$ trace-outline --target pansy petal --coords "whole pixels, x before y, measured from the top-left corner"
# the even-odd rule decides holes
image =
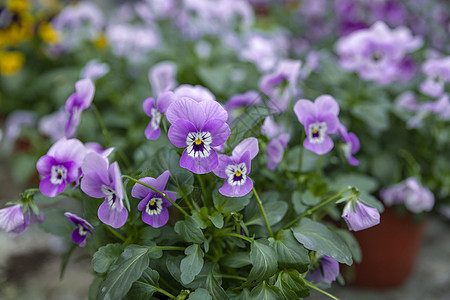
[[[77,227],[72,233],[72,241],[82,247],[84,247],[86,244],[86,235],[80,235],[79,230]]]
[[[110,226],[114,228],[119,228],[124,225],[126,221],[128,216],[128,211],[124,208],[126,207],[122,207],[122,209],[113,208],[109,205],[108,201],[105,200],[100,206],[98,210],[98,216],[101,221],[105,224]]]
[[[189,170],[197,174],[203,174],[208,173],[214,170],[218,165],[218,157],[215,151],[211,149],[208,157],[199,158],[194,158],[189,155],[185,149],[180,160],[180,166]]]
[[[252,190],[253,184],[252,180],[248,177],[247,176],[245,183],[242,185],[230,185],[226,179],[225,182],[223,186],[219,189],[219,192],[223,195],[229,197],[241,197],[247,194]]]
[[[138,205],[138,209],[139,211],[143,211],[146,207],[148,203],[153,196],[153,194],[149,194],[151,193],[147,194],[147,196],[146,196],[140,201]]]
[[[354,154],[358,152],[360,148],[360,143],[358,137],[352,132],[348,134],[348,138],[350,143],[351,143],[351,153]]]
[[[51,156],[47,155],[43,155],[38,161],[36,165],[36,167],[40,175],[49,176],[51,175],[51,172],[52,166],[56,164],[56,163],[55,159]]]
[[[308,138],[305,139],[303,144],[305,148],[319,155],[322,155],[328,153],[333,148],[334,144],[332,140],[329,136],[325,136],[323,142],[321,143],[311,143]]]
[[[159,111],[163,114],[165,114],[167,110],[171,103],[175,100],[175,96],[173,92],[169,91],[167,91],[162,93],[161,93],[157,99],[157,107]]]
[[[327,126],[326,134],[333,134],[338,132],[338,130],[340,123],[338,117],[337,117],[334,115],[327,113],[328,114],[319,115],[317,119],[318,122],[325,122]]]
[[[84,174],[83,179],[82,177],[80,187],[83,192],[90,196],[94,198],[102,198],[106,196],[102,190],[102,185],[109,186],[109,182],[106,182],[105,178],[100,177],[97,173],[87,173],[89,174]]]
[[[152,97],[148,98],[143,102],[143,109],[146,115],[151,117],[152,116],[151,111],[153,107],[154,109],[156,105],[155,103],[155,99]]]
[[[49,197],[54,197],[64,191],[64,190],[66,186],[65,180],[64,182],[63,180],[61,184],[55,184],[51,183],[51,178],[49,177],[44,177],[40,182],[39,188],[41,192],[45,195]]]
[[[227,166],[236,164],[236,162],[231,158],[225,155],[218,155],[218,166],[213,171],[215,175],[221,178],[226,178],[228,177],[225,171]]]
[[[257,139],[253,137],[249,137],[240,142],[233,150],[232,153],[233,158],[238,158],[242,156],[246,151],[248,151],[250,156],[250,160],[252,160],[258,154],[259,150],[258,141]]]
[[[169,215],[167,209],[163,207],[160,213],[161,214],[150,215],[148,214],[144,211],[142,214],[142,218],[143,222],[155,228],[158,228],[165,225],[169,219]]]
[[[339,106],[335,99],[332,96],[328,95],[322,95],[318,97],[317,97],[314,103],[316,109],[317,115],[319,115],[327,113],[337,116],[339,113]]]
[[[81,166],[81,167],[83,174],[96,174],[101,178],[103,179],[102,182],[109,184],[108,175],[108,167],[109,163],[107,158],[95,152],[90,152],[86,154],[86,155]]]
[[[52,146],[49,150],[47,154],[54,157],[57,161],[61,162],[68,161],[73,161],[80,166],[86,154],[86,150],[83,144],[77,139],[61,139]]]
[[[161,175],[156,178],[154,187],[160,191],[163,191],[165,187],[167,184],[170,174],[169,170],[165,170]]]
[[[76,92],[79,103],[79,107],[82,111],[83,110],[90,106],[91,103],[93,99],[95,91],[95,87],[91,79],[85,78],[87,79],[82,79],[76,82],[75,85]]]
[[[119,199],[121,200],[124,198],[123,193],[123,188],[121,174],[119,166],[117,162],[113,162],[110,166],[108,172],[111,183],[111,187],[115,192]]]
[[[168,133],[168,137],[171,142],[177,147],[184,148],[182,147],[187,147],[187,142],[186,142],[188,134],[191,132],[197,132],[197,130],[193,123],[189,121],[183,119],[179,119],[169,128]]]
[[[163,191],[165,195],[173,201],[175,202],[176,200],[176,196],[173,192],[167,191]],[[167,200],[168,199],[162,198],[162,205],[163,207],[167,207],[172,205],[172,203]]]
[[[187,120],[191,122],[196,128],[200,128],[204,123],[207,119],[204,111],[198,102],[190,98],[186,97],[181,98],[176,100],[171,103],[167,110],[166,115],[167,120],[173,125],[178,120]]]
[[[207,120],[217,119],[226,122],[228,118],[228,114],[227,112],[222,106],[219,102],[213,101],[204,101],[199,103],[201,107],[203,112],[205,113],[206,119]]]
[[[295,103],[294,107],[294,111],[299,121],[302,125],[306,126],[306,119],[311,116],[315,117],[316,116],[316,112],[314,104],[309,100],[304,99],[300,99]]]
[[[1,209],[0,210],[0,229],[6,232],[10,232],[24,223],[24,216],[22,212],[22,206],[20,205],[15,205]]]
[[[284,154],[284,149],[280,142],[276,139],[274,139],[267,144],[267,166],[270,170],[274,170],[282,159]]]
[[[213,147],[223,145],[230,135],[231,131],[228,124],[227,123],[217,119],[213,119],[215,120],[210,120],[205,123],[201,130],[203,132],[210,132],[211,134],[212,141],[210,145]]]
[[[158,127],[155,129],[150,121],[149,123],[145,130],[145,134],[146,138],[150,140],[154,140],[158,139],[160,135],[161,129]]]
[[[133,197],[139,199],[143,199],[148,196],[149,193],[155,194],[156,192],[138,183],[136,183],[133,187],[131,193]],[[140,181],[150,186],[151,186],[160,191],[164,190],[166,184],[162,185],[161,186],[162,181],[158,181],[157,179],[150,177],[143,177],[145,178],[140,178],[139,181]]]

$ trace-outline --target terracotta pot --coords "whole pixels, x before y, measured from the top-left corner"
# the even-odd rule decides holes
[[[410,275],[422,244],[427,221],[415,222],[411,213],[399,217],[393,208],[387,208],[381,215],[381,221],[379,225],[373,227],[359,232],[355,232],[354,234],[360,245],[363,257],[361,264],[355,264],[355,279],[354,284],[358,286],[383,289],[392,288],[402,285]]]

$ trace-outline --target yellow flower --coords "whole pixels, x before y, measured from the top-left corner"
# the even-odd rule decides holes
[[[11,51],[7,52],[1,52],[0,55],[0,74],[7,76],[12,75],[18,71],[19,70],[20,70],[24,63],[25,59],[24,55],[20,52],[16,51]]]
[[[107,47],[108,43],[108,41],[105,34],[104,33],[100,33],[97,37],[97,38],[93,40],[93,42],[94,46],[98,49],[103,49]]]
[[[40,37],[46,42],[50,44],[56,44],[60,41],[60,36],[59,32],[55,30],[51,24],[47,22],[43,22],[39,27],[39,31],[38,32]]]
[[[8,6],[7,6],[9,10],[17,13],[20,14],[30,9],[29,1],[27,0],[9,0],[8,2]]]

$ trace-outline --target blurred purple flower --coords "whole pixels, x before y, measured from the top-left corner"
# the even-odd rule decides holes
[[[100,206],[98,210],[98,218],[104,223],[114,228],[118,228],[124,225],[128,216],[128,212],[123,204],[123,190],[120,170],[117,161],[109,165],[108,159],[94,152],[88,152],[81,167],[83,173],[83,177],[81,181],[81,190],[88,195],[94,198],[105,198],[105,200]]]
[[[89,142],[84,144],[86,149],[86,153],[93,152],[97,153],[106,158],[107,157],[114,151],[114,147],[110,147],[110,148],[104,150],[102,146],[98,143],[94,142]]]
[[[45,217],[41,211],[38,216],[34,214],[31,210],[27,210],[24,214],[22,211],[22,205],[17,204],[1,209],[0,210],[0,229],[8,233],[15,234],[19,234],[26,230],[31,223],[42,223]]]
[[[337,134],[339,138],[343,141],[343,145],[341,147],[345,156],[349,163],[350,164],[354,166],[359,165],[359,161],[355,158],[352,156],[355,154],[359,151],[360,147],[360,143],[358,138],[355,134],[351,132],[349,133],[347,128],[343,125],[339,123]]]
[[[434,195],[427,189],[422,186],[414,177],[411,177],[402,182],[382,190],[379,195],[387,206],[391,206],[395,204],[400,204],[404,203],[408,210],[414,213],[419,213],[423,211],[429,211],[433,208],[435,200],[434,199]]]
[[[71,95],[67,100],[65,104],[65,109],[68,114],[67,122],[65,128],[65,136],[68,138],[73,137],[79,124],[82,111],[89,107],[93,99],[95,91],[95,87],[90,79],[81,79],[75,83],[75,88],[76,92]]]
[[[396,98],[395,103],[395,107],[401,110],[405,110],[413,112],[418,111],[416,110],[420,107],[419,106],[416,94],[410,91],[406,91],[401,94]]]
[[[110,68],[108,64],[106,63],[101,63],[97,60],[95,59],[91,59],[85,66],[81,71],[81,78],[87,78],[93,80],[97,79],[101,77],[102,77],[109,72]]]
[[[48,197],[53,197],[62,192],[65,188],[67,183],[71,183],[77,180],[80,175],[80,167],[85,156],[86,150],[83,144],[79,140],[62,138],[52,145],[46,154],[39,159],[36,165],[38,172],[42,176],[39,187],[41,192]]]
[[[354,202],[352,201],[348,201],[343,210],[342,217],[345,221],[350,231],[358,231],[366,229],[374,226],[380,223],[380,215],[377,209],[366,205],[359,201]]]
[[[283,113],[288,107],[291,99],[297,96],[297,81],[299,76],[301,65],[301,61],[297,60],[287,60],[287,59],[279,62],[275,71],[265,75],[261,78],[259,85],[262,92],[269,96],[268,106],[272,113]]]
[[[425,94],[432,97],[437,97],[441,96],[444,92],[444,85],[450,81],[450,56],[442,58],[435,58],[429,59],[423,64],[422,69],[424,73],[427,77],[425,81],[421,83],[420,87],[420,91]]]
[[[198,102],[207,101],[211,100],[214,101],[216,100],[215,96],[213,95],[211,91],[204,87],[199,85],[194,86],[187,84],[183,84],[178,87],[173,91],[176,99],[179,99],[183,97],[188,97]]]
[[[169,140],[177,147],[183,148],[186,147],[180,159],[180,166],[198,174],[208,173],[216,168],[218,164],[218,157],[213,147],[219,146],[223,145],[230,135],[230,129],[228,124],[226,123],[228,115],[224,108],[216,101],[204,101],[200,102],[188,97],[182,97],[172,102],[166,113],[167,120],[171,123],[168,133]]]
[[[89,223],[85,220],[74,214],[67,212],[63,214],[74,224],[78,227],[72,232],[72,241],[77,244],[81,247],[84,247],[86,244],[87,233],[92,234],[92,229],[94,229],[94,227]]]
[[[258,104],[262,102],[260,94],[257,91],[251,90],[243,94],[237,94],[232,96],[224,105],[224,107],[228,113],[229,118],[228,121],[229,124],[232,124],[234,120],[238,117],[239,113],[238,109],[242,107],[249,107]]]
[[[36,121],[36,115],[33,111],[20,110],[16,110],[11,112],[6,119],[5,124],[5,130],[3,138],[3,150],[7,153],[12,152],[14,143],[20,135],[22,127],[30,127],[35,125]]]
[[[39,122],[38,128],[41,133],[49,137],[54,142],[64,137],[65,137],[65,130],[69,115],[63,107],[57,111],[51,114],[45,116],[40,119]]]
[[[251,170],[251,160],[259,153],[258,141],[255,137],[250,137],[239,143],[232,151],[232,156],[219,155],[219,163],[216,169],[213,171],[215,175],[221,178],[225,178],[224,185],[218,191],[223,195],[229,197],[241,197],[247,194],[252,190],[253,184],[252,180],[248,176]]]
[[[330,257],[326,256],[322,256],[319,260],[319,265],[317,269],[311,270],[306,274],[306,279],[315,283],[321,283],[321,282],[329,284],[336,280],[336,279],[339,274],[339,263],[334,259]]]
[[[291,136],[289,133],[283,133],[286,131],[284,126],[277,124],[271,116],[267,116],[261,128],[261,132],[265,135],[270,139],[269,143],[267,145],[267,166],[270,170],[274,170],[278,165],[282,159],[284,155],[284,150],[290,140]]]
[[[299,121],[304,127],[306,133],[306,137],[303,144],[305,148],[320,155],[327,153],[333,148],[334,143],[328,134],[333,134],[337,132],[339,124],[338,113],[339,115],[339,105],[333,97],[329,95],[321,95],[316,99],[314,103],[309,100],[304,99],[298,100],[294,106],[294,111]]]
[[[173,62],[168,61],[164,61],[158,63],[152,67],[149,71],[148,75],[149,81],[152,87],[154,95],[159,96],[163,91],[173,90],[177,86],[177,82],[175,78],[177,67]]]
[[[320,53],[314,50],[312,50],[307,53],[305,60],[305,63],[301,69],[300,72],[300,78],[305,80],[308,76],[309,78],[310,73],[317,70],[320,66]]]
[[[138,210],[143,211],[142,216],[143,222],[155,228],[161,227],[166,224],[169,218],[167,207],[173,205],[161,195],[150,189],[138,183],[133,186],[131,193],[134,198],[142,199],[138,205]],[[149,177],[138,179],[140,181],[153,187],[163,193],[173,201],[176,201],[176,197],[174,193],[165,190],[170,174],[168,170],[167,170],[156,179]]]
[[[174,99],[174,94],[168,91],[160,94],[155,102],[155,98],[148,98],[144,101],[143,106],[144,112],[151,118],[149,123],[145,130],[145,135],[148,139],[153,140],[158,138],[160,134],[160,125],[161,119],[163,114],[165,114],[169,106]]]

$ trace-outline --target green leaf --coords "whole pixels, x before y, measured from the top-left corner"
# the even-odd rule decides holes
[[[147,268],[139,279],[135,282],[133,284],[130,290],[127,295],[127,299],[133,300],[148,299],[157,291],[155,287],[159,287],[158,281],[160,277],[158,272],[149,268]]]
[[[363,203],[371,207],[372,207],[376,208],[381,214],[384,210],[384,207],[382,203],[377,199],[373,196],[365,192],[360,192],[359,195],[359,200]]]
[[[248,205],[252,196],[252,193],[248,193],[248,194],[242,197],[227,197],[220,194],[217,189],[213,192],[213,200],[215,208],[220,212],[224,214],[230,213],[233,212],[237,212],[241,210],[246,206]]]
[[[316,205],[320,202],[321,198],[316,196],[309,190],[308,190],[301,195],[301,200],[304,204],[308,206],[312,206]]]
[[[303,218],[298,226],[291,228],[296,239],[308,249],[320,252],[321,254],[332,257],[339,262],[344,263],[348,265],[352,265],[352,255],[347,245],[338,234],[334,233],[321,223],[313,221],[308,218]]]
[[[351,107],[351,111],[352,115],[364,122],[368,127],[376,132],[381,131],[387,130],[389,127],[389,116],[387,108],[389,108],[385,105],[381,105],[380,103],[363,103],[361,104],[357,104]]]
[[[378,182],[373,178],[364,174],[358,173],[349,173],[345,174],[340,174],[332,181],[332,185],[333,189],[337,191],[346,189],[350,186],[357,187],[360,191],[364,191],[370,193],[375,191],[378,187]]]
[[[280,268],[291,269],[295,269],[302,273],[307,271],[310,263],[310,259],[308,250],[296,240],[290,230],[282,230],[277,233],[276,239],[270,239],[271,243],[275,250],[277,255],[278,264]]]
[[[295,212],[299,215],[305,212],[308,208],[308,206],[304,205],[301,200],[302,196],[302,194],[300,191],[296,190],[292,193],[292,196],[291,201],[294,207]]]
[[[204,239],[203,231],[199,228],[199,224],[190,216],[186,216],[185,219],[177,222],[174,227],[175,232],[181,236],[186,242],[196,243],[199,244],[203,243]]]
[[[243,140],[245,136],[249,133],[253,136],[259,135],[260,129],[254,128],[271,113],[267,107],[258,106],[254,106],[250,108],[245,108],[245,112],[241,116],[234,120],[233,125],[231,129],[231,133],[228,141],[230,148],[234,148],[237,144]]]
[[[280,291],[277,287],[269,285],[264,281],[258,285],[251,291],[250,295],[250,299],[265,300],[276,300],[283,299],[283,297]]]
[[[213,268],[211,268],[211,270],[208,275],[206,281],[205,288],[208,290],[210,295],[211,295],[213,300],[228,300],[229,298],[226,292],[225,291],[214,277],[213,272]]]
[[[90,285],[89,287],[88,294],[88,299],[91,300],[96,300],[99,292],[99,287],[103,280],[104,279],[100,277],[96,277]]]
[[[149,263],[148,248],[136,245],[131,245],[126,248],[119,258],[110,269],[100,287],[99,299],[120,299],[128,292],[134,282],[141,277],[143,273],[148,267]]]
[[[339,234],[343,240],[347,243],[347,245],[351,252],[353,258],[356,263],[360,263],[362,259],[362,255],[361,250],[357,241],[353,234],[346,230],[340,229],[336,229],[335,232]]]
[[[192,212],[192,216],[197,223],[198,223],[200,228],[203,229],[207,228],[208,226],[208,209],[205,207],[203,207],[199,210],[201,211],[194,211]]]
[[[296,299],[305,298],[309,296],[309,290],[300,274],[297,270],[284,270],[279,273],[278,279],[275,284],[279,289],[286,299]]]
[[[204,254],[202,250],[198,244],[194,244],[187,247],[185,251],[186,257],[182,259],[180,266],[181,274],[180,278],[183,284],[189,284],[194,280],[195,276],[199,274],[203,266],[204,262],[203,260]]]
[[[222,257],[220,261],[221,265],[226,266],[232,268],[241,268],[243,267],[251,264],[250,257],[248,252],[234,252]]]
[[[192,293],[191,293],[188,299],[191,300],[212,300],[212,297],[208,291],[209,290],[207,290],[203,288],[199,288]]]
[[[253,281],[259,282],[270,277],[276,273],[278,267],[275,250],[271,247],[266,239],[260,239],[258,240],[253,240],[251,246],[250,255],[250,259],[253,266],[248,276],[248,281],[249,283]]]
[[[224,224],[223,215],[220,213],[216,211],[215,211],[211,214],[213,215],[208,216],[208,217],[211,221],[215,227],[220,229],[222,228]]]
[[[103,273],[107,272],[112,264],[114,264],[121,254],[123,250],[122,244],[109,244],[100,248],[99,248],[97,252],[93,254],[92,263],[93,269],[98,273]]]

